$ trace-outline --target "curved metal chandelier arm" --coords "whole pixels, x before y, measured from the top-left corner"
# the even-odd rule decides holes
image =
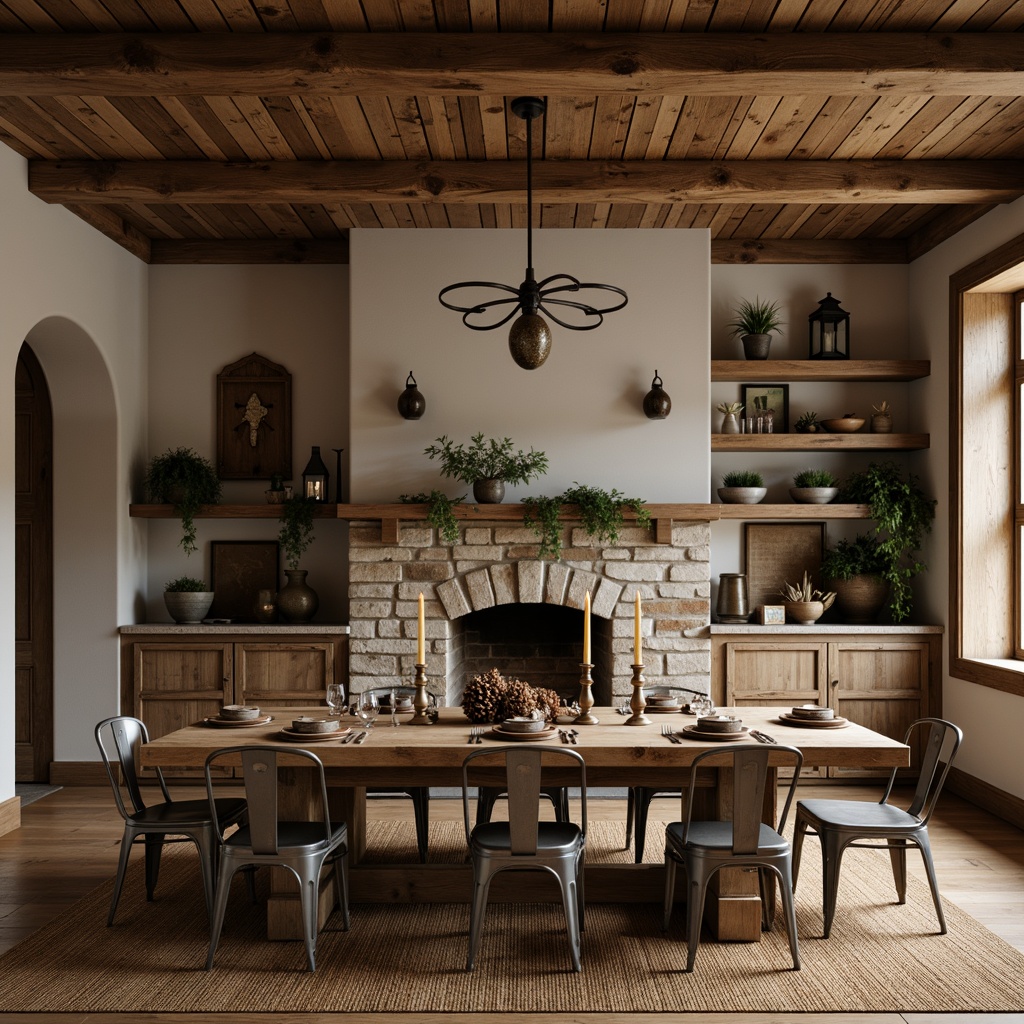
[[[445,307],[463,313],[462,321],[469,329],[481,331],[496,329],[509,322],[521,306],[521,299],[519,290],[506,285],[494,282],[462,282],[442,289],[439,294],[439,302]],[[511,293],[512,297],[481,302],[470,306],[461,306],[445,301],[444,295],[452,290],[466,287],[485,287]],[[510,312],[502,318],[492,323],[482,324],[471,323],[469,318],[474,315],[483,314],[492,307],[505,305],[510,303],[514,304]]]
[[[586,289],[592,289],[612,292],[620,296],[622,301],[606,307],[598,307],[580,303],[581,307],[597,313],[607,313],[616,311],[623,308],[628,302],[628,297],[624,290],[619,287],[605,284],[579,281],[566,275],[556,275],[541,281],[539,287],[542,301],[553,301],[565,304],[574,304],[564,300],[549,300],[549,296],[565,292],[579,292]],[[545,287],[550,281],[567,278],[572,283],[550,288]]]

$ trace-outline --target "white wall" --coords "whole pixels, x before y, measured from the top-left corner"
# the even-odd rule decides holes
[[[741,299],[778,301],[785,325],[781,335],[773,335],[769,359],[806,359],[808,355],[808,315],[817,310],[819,302],[829,291],[850,315],[850,349],[852,358],[909,358],[907,267],[898,265],[715,265],[711,267],[711,352],[714,359],[744,359],[742,344],[726,327]],[[887,398],[893,411],[895,432],[924,430],[921,383],[789,383],[789,430],[804,411],[816,411],[819,420],[853,412],[868,418],[872,406]],[[856,453],[717,453],[712,460],[712,500],[725,472],[750,469],[762,472],[768,491],[764,502],[788,503],[794,474],[808,468],[827,468],[840,478],[864,467],[873,459]],[[743,523],[731,520],[715,523],[712,528],[712,608],[716,605],[719,574],[744,570]],[[711,386],[711,430],[720,431],[722,414],[714,410],[720,402],[742,401],[741,384],[717,382]],[[827,522],[827,543],[868,530],[868,523]],[[944,616],[920,603],[914,615],[924,621],[942,621]],[[921,456],[899,455],[899,461],[921,474]],[[943,432],[931,442],[944,445]]]
[[[539,279],[559,272],[624,288],[629,304],[594,331],[571,331],[552,325],[553,347],[546,364],[534,371],[523,370],[512,361],[507,345],[508,327],[480,333],[462,325],[461,315],[441,307],[437,295],[442,287],[463,280],[496,281],[517,286],[524,275],[526,234],[524,230],[352,231],[350,238],[352,286],[352,497],[356,502],[394,502],[401,494],[440,489],[454,497],[467,491],[464,485],[443,478],[422,450],[442,433],[463,442],[478,430],[489,436],[510,436],[518,447],[545,450],[551,463],[547,475],[525,486],[506,490],[506,502],[528,495],[556,494],[575,483],[612,489],[653,502],[704,502],[708,494],[708,300],[709,235],[706,231],[545,230],[534,233],[534,261]],[[640,406],[657,369],[674,404],[670,417],[659,422],[646,419]],[[394,404],[411,369],[426,400],[426,414],[418,421],[403,421]]]
[[[254,351],[284,366],[292,376],[292,461],[297,490],[313,444],[319,444],[331,477],[331,497],[335,492],[335,448],[344,448],[342,474],[348,454],[348,268],[343,266],[154,266],[149,269],[150,305],[149,330],[150,350],[148,458],[179,445],[193,448],[212,462],[216,462],[216,376],[223,368]],[[171,622],[162,598],[165,581],[182,574],[209,578],[209,540],[276,540],[280,524],[275,520],[200,520],[196,520],[198,551],[188,558],[179,546],[181,530],[179,520],[148,520],[149,562],[145,602],[134,622]],[[347,616],[346,523],[320,520],[315,523],[315,541],[301,561],[321,601],[315,622],[344,622]],[[223,481],[223,502],[262,502],[269,481]],[[141,471],[136,478],[136,500],[144,500]]]
[[[910,269],[910,331],[912,356],[929,353],[932,360],[932,376],[926,383],[922,411],[927,429],[933,433],[933,445],[929,462],[935,492],[941,498],[949,493],[949,452],[947,442],[950,405],[948,361],[949,345],[949,275],[1024,232],[1024,199],[998,208],[913,263]],[[966,731],[958,767],[974,776],[1016,796],[1024,798],[1024,779],[1020,767],[1020,736],[1024,723],[1024,698],[948,676],[949,647],[947,635],[945,657],[946,676],[943,690],[944,715],[959,724]],[[935,527],[936,542],[930,547],[928,576],[930,597],[940,621],[947,621],[949,594],[949,566],[947,541],[949,529],[948,501],[940,500]]]
[[[130,615],[133,595],[141,582],[141,544],[127,517],[129,468],[140,450],[145,430],[145,266],[64,209],[48,206],[28,194],[26,161],[10,150],[0,146],[0,355],[0,386],[9,399],[0,404],[0,575],[11,581],[14,575],[14,407],[12,401],[16,360],[22,343],[30,337],[50,384],[54,415],[55,757],[60,760],[94,760],[93,722],[118,709],[118,621]],[[0,801],[14,794],[14,594],[9,586],[0,591]]]

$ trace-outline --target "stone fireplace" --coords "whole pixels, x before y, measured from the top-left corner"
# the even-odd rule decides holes
[[[459,705],[467,680],[492,667],[536,685],[553,687],[568,699],[575,699],[582,651],[582,610],[586,592],[591,592],[594,696],[598,706],[617,702],[631,694],[634,596],[638,589],[643,600],[644,672],[648,685],[680,685],[708,693],[710,670],[710,529],[707,521],[674,521],[668,531],[625,526],[615,545],[593,546],[591,535],[567,521],[561,561],[537,560],[537,535],[520,523],[506,519],[486,520],[486,506],[467,511],[456,545],[443,544],[427,523],[407,521],[392,527],[388,541],[382,540],[382,523],[373,519],[350,524],[350,689],[409,684],[415,673],[418,594],[424,593],[427,673],[431,690],[443,705]]]

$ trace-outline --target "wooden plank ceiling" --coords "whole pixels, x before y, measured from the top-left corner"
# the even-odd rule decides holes
[[[41,200],[63,204],[148,262],[343,262],[349,228],[525,227],[525,124],[509,112],[510,99],[524,94],[545,96],[548,113],[534,126],[535,227],[710,228],[717,262],[907,262],[993,207],[1024,194],[1024,0],[137,0],[0,0],[0,139],[30,160],[29,187]]]

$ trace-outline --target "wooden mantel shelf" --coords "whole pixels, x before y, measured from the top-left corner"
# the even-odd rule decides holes
[[[861,381],[910,381],[930,376],[930,360],[777,360],[711,360],[711,380],[743,382],[833,382],[850,380]]]
[[[708,522],[723,519],[858,519],[871,517],[866,505],[826,505],[782,504],[760,505],[694,503],[690,504],[651,504],[644,506],[650,513],[657,543],[670,543],[673,522],[699,521]],[[426,521],[428,512],[427,504],[324,504],[315,507],[314,518],[355,521],[376,519],[381,522],[382,540],[386,543],[397,543],[401,521]],[[524,504],[480,504],[468,502],[452,507],[456,519],[471,521],[523,522]],[[247,518],[252,519],[279,519],[280,506],[271,504],[221,504],[202,506],[194,518],[207,519]],[[165,519],[177,517],[173,506],[168,504],[130,504],[129,515],[138,518]],[[576,506],[564,505],[561,517],[565,521],[579,520]],[[635,513],[625,511],[626,521],[635,519]]]

